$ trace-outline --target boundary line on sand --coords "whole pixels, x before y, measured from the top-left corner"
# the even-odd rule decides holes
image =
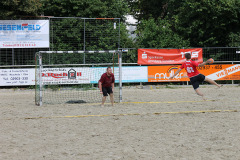
[[[129,103],[134,103],[138,104],[145,103],[185,103],[198,102],[203,102],[212,101],[216,101],[214,100],[204,100],[206,101],[202,100],[200,101],[171,101],[157,102],[120,102],[123,103],[127,104],[126,103],[128,104]]]
[[[209,101],[213,102],[217,100],[204,100],[206,101],[202,100],[198,100],[200,101],[168,101],[158,102],[160,101],[156,102],[126,102],[114,103],[117,104],[146,104],[144,103],[149,104],[147,103],[151,104],[155,104],[168,103],[188,103],[203,102],[211,102]],[[101,103],[88,103],[90,104],[84,103],[78,103],[81,105],[89,105],[87,106],[92,105],[101,105]],[[104,103],[107,104],[112,104],[110,103]],[[78,104],[77,102],[76,104]]]
[[[83,115],[67,116],[58,116],[42,117],[27,117],[23,119],[44,119],[61,118],[75,118],[92,117],[101,117],[118,116],[125,116],[142,115],[152,115],[169,114],[191,114],[202,113],[206,113],[223,112],[239,112],[236,110],[203,110],[199,111],[187,111],[171,112],[162,112],[146,113],[132,113],[114,114],[98,115]]]

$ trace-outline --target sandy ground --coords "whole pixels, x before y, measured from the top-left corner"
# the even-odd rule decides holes
[[[218,90],[213,86],[201,86],[201,91],[207,95],[208,100],[204,101],[198,96],[194,92],[191,86],[186,87],[176,87],[172,86],[168,87],[148,87],[144,89],[130,88],[124,88],[123,93],[123,103],[119,103],[112,107],[107,103],[103,108],[98,104],[66,104],[35,106],[33,90],[20,90],[4,89],[0,90],[0,159],[11,160],[67,160],[71,159],[82,160],[191,160],[240,160],[240,116],[239,112],[240,104],[240,86],[224,86]]]

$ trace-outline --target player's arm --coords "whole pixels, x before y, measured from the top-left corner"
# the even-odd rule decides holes
[[[183,69],[179,68],[175,73],[175,74],[168,78],[171,79],[172,79]]]
[[[112,89],[113,92],[114,90],[114,88],[115,78],[113,74],[113,80],[111,85]]]
[[[198,67],[201,67],[208,64],[207,60],[206,62],[204,62],[198,65]]]
[[[111,84],[112,90],[113,92],[114,90],[114,83]]]
[[[200,67],[201,67],[210,63],[208,59],[207,61],[202,63],[197,66]]]
[[[100,93],[102,93],[102,83],[103,82],[99,81],[99,85]]]
[[[104,93],[102,91],[102,83],[106,82],[105,81],[105,79],[104,74],[103,74],[100,79],[99,81],[99,85],[100,93]]]

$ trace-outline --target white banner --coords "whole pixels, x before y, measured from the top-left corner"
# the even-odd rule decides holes
[[[130,82],[148,82],[148,67],[146,66],[135,66],[129,67],[131,66],[125,66],[127,67],[123,67],[122,72],[122,81],[123,83]]]
[[[0,20],[0,48],[49,48],[49,20]]]
[[[148,67],[146,66],[125,66],[123,67],[122,68],[122,83],[139,82],[148,82]],[[93,72],[93,76],[91,80],[91,83],[98,83],[102,74],[106,72],[106,67],[98,67],[94,68],[91,69],[93,69],[92,74]],[[118,67],[114,67],[113,69],[112,67],[113,73],[114,71],[115,81],[117,83],[119,83],[119,69]]]
[[[50,84],[48,85],[55,84],[83,84],[98,83],[99,80],[102,74],[106,72],[106,67],[91,67],[87,68],[76,67],[74,68],[44,68],[42,71],[42,81],[45,85]],[[14,86],[31,85],[35,85],[35,69],[31,68],[32,69],[0,69],[0,86]],[[147,82],[148,80],[148,70],[147,66],[135,66],[129,67],[125,66],[123,67],[122,68],[122,82],[124,83],[135,82]],[[111,69],[113,69],[116,83],[119,83],[119,76],[118,67],[115,67]]]
[[[0,69],[0,86],[14,86],[31,85],[35,85],[35,69]]]
[[[90,68],[44,68],[42,71],[42,81],[44,85],[51,84],[86,84],[90,83],[90,80],[92,76],[92,69]]]

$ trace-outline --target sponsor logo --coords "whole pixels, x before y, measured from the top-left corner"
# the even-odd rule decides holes
[[[173,66],[169,68],[167,72],[169,73],[174,69],[179,69],[177,68],[179,67]]]
[[[147,59],[147,54],[144,52],[142,55],[142,59]]]
[[[41,26],[39,25],[37,25],[25,23],[24,24],[8,25],[0,25],[0,31],[27,31],[25,30],[30,31],[37,31],[41,29]]]
[[[170,77],[176,73],[173,71],[178,69],[178,67],[174,66],[173,66],[168,69],[167,73],[156,73],[155,75],[155,79],[166,79]],[[181,79],[183,77],[183,73],[181,73],[177,74],[174,78],[175,79]]]
[[[46,77],[59,78],[63,78],[68,76],[68,74],[66,73],[42,73],[42,77]]]
[[[194,59],[199,57],[199,52],[195,51],[193,52],[183,52],[179,53],[183,56],[181,57],[184,58],[184,56],[186,53],[190,53],[191,54],[191,58]]]
[[[76,79],[76,77],[78,77],[82,76],[82,73],[81,72],[77,72],[73,69],[71,69],[67,72],[69,73],[64,72],[60,73],[49,72],[47,73],[42,73],[42,77],[50,77],[58,79],[59,78],[65,78],[72,79]]]
[[[240,65],[235,65],[237,66],[233,66],[220,71],[220,72],[216,74],[218,78],[219,77],[224,77],[230,75],[239,71],[240,71]]]
[[[74,69],[70,69],[68,72],[68,79],[76,79],[76,71]]]

